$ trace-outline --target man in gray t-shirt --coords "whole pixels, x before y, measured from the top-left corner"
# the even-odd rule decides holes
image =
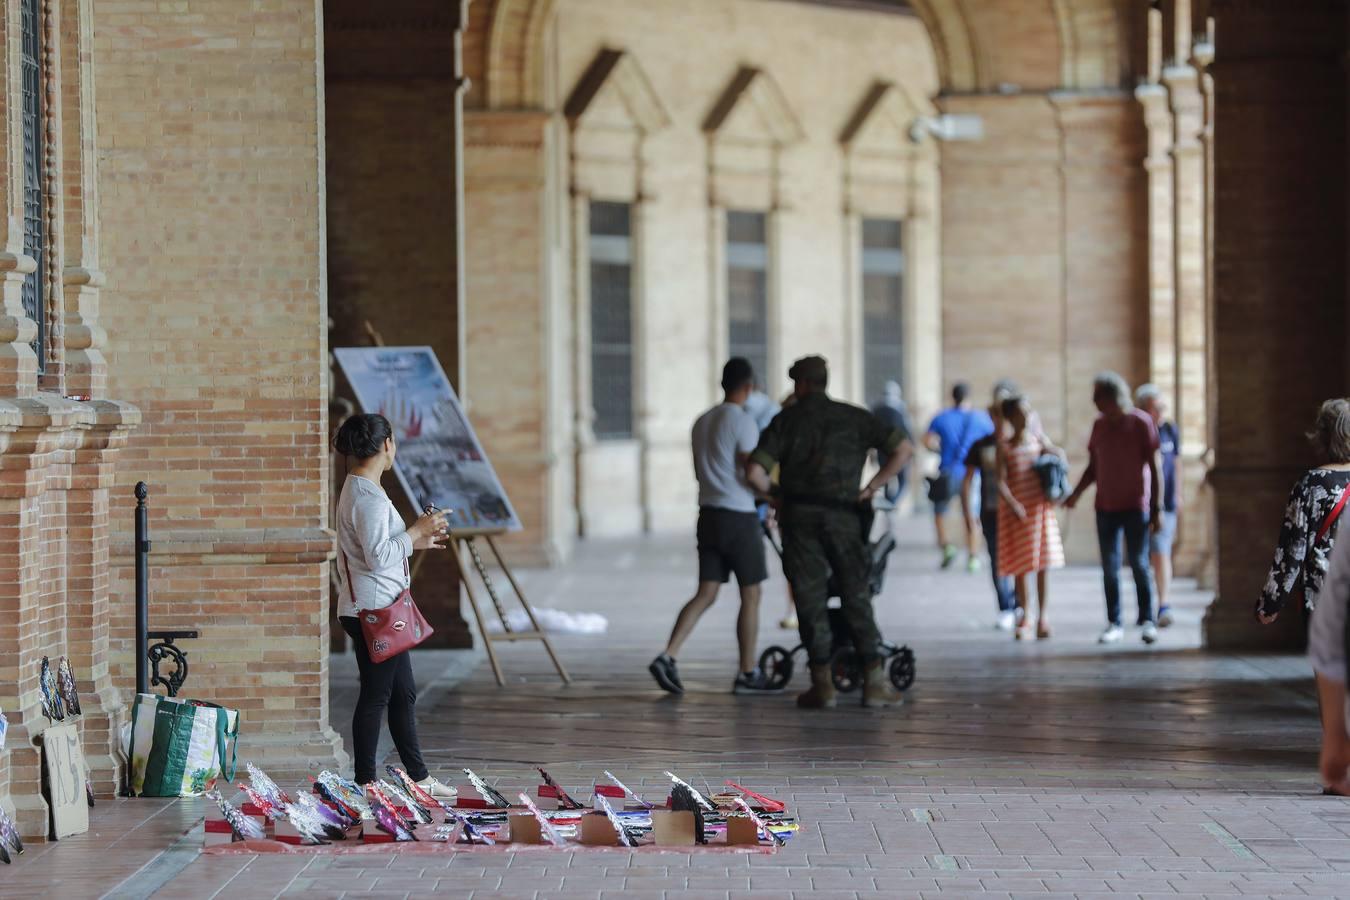
[[[697,592],[680,611],[665,651],[652,662],[648,669],[662,688],[675,694],[684,692],[674,658],[704,612],[714,603],[721,587],[735,573],[741,596],[741,611],[736,626],[741,661],[732,691],[736,693],[763,691],[767,681],[756,665],[756,644],[760,585],[767,577],[767,566],[754,493],[744,476],[745,463],[759,441],[759,427],[743,407],[752,390],[753,372],[747,360],[737,357],[728,361],[721,375],[725,401],[701,415],[692,429],[691,440],[695,472],[699,485],[699,512],[697,530],[699,571]]]

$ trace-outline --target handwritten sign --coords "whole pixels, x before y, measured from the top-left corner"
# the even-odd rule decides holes
[[[384,415],[394,428],[396,444],[395,473],[408,497],[418,511],[429,505],[451,511],[450,524],[454,531],[466,534],[517,531],[522,527],[507,496],[431,347],[336,348],[334,354],[364,412]]]
[[[86,832],[89,828],[86,788],[87,772],[77,726],[72,723],[48,727],[42,733],[43,756],[46,767],[49,806],[51,810],[53,835],[57,840]]]

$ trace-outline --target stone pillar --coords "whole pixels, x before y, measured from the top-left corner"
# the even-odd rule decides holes
[[[556,490],[572,464],[573,447],[556,448],[552,436],[556,416],[566,422],[571,409],[549,409],[554,384],[549,343],[558,337],[548,329],[555,292],[548,258],[552,241],[546,193],[550,177],[549,115],[541,111],[472,111],[465,114],[466,219],[474,224],[467,236],[467,276],[473,298],[466,306],[467,354],[464,372],[473,397],[474,424],[525,528],[507,540],[509,560],[516,565],[552,564],[565,557],[576,529],[553,525]]]
[[[1172,119],[1168,106],[1166,89],[1155,83],[1147,83],[1136,88],[1136,96],[1142,106],[1149,151],[1144,162],[1148,183],[1149,353],[1148,379],[1170,397],[1176,394],[1176,307],[1173,224],[1174,197],[1171,146]]]
[[[1208,344],[1210,335],[1206,281],[1206,186],[1204,146],[1204,104],[1199,73],[1191,64],[1174,60],[1163,68],[1162,80],[1167,92],[1172,124],[1170,148],[1173,204],[1172,236],[1175,297],[1175,386],[1171,394],[1182,449],[1181,468],[1183,503],[1178,574],[1189,575],[1196,570],[1204,539],[1209,493],[1200,491],[1207,472],[1202,460],[1209,446]],[[1176,29],[1189,44],[1190,28]]]
[[[1298,647],[1304,638],[1299,611],[1288,609],[1276,625],[1263,628],[1253,622],[1253,609],[1268,570],[1289,488],[1314,461],[1304,436],[1322,399],[1346,394],[1347,86],[1342,60],[1347,49],[1347,6],[1333,0],[1291,4],[1277,0],[1213,0],[1218,50],[1212,68],[1215,91],[1215,313],[1217,399],[1216,495],[1221,566],[1217,596],[1205,618],[1206,643],[1213,648]]]

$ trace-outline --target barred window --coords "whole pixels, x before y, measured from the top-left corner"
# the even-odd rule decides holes
[[[893,380],[903,385],[903,287],[905,264],[902,242],[902,221],[886,219],[864,219],[862,223],[862,287],[865,399],[870,403],[880,397],[885,381]]]
[[[767,219],[766,213],[728,210],[726,214],[727,248],[727,305],[729,321],[729,355],[747,358],[753,368],[757,381],[765,382],[768,368],[768,268]]]
[[[590,238],[591,393],[594,412],[594,435],[601,440],[632,439],[634,427],[634,379],[633,350],[631,205],[623,203],[593,201],[590,205]]]
[[[46,356],[46,312],[44,298],[44,278],[46,235],[43,190],[44,173],[42,131],[41,31],[39,0],[21,0],[22,137],[23,141],[23,161],[24,253],[38,262],[35,271],[26,275],[21,290],[22,305],[26,315],[37,323],[37,336],[32,346],[37,356],[39,374],[45,370]]]

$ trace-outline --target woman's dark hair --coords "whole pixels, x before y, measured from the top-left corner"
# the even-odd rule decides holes
[[[1313,431],[1307,435],[1315,448],[1323,452],[1330,462],[1338,464],[1350,462],[1350,400],[1339,398],[1325,401],[1320,408]]]
[[[393,436],[392,428],[388,420],[380,414],[356,414],[347,419],[339,429],[333,441],[333,447],[339,453],[345,456],[363,460],[376,456],[382,451],[384,442]]]

